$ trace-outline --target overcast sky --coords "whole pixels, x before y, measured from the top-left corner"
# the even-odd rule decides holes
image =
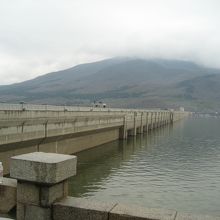
[[[0,0],[0,84],[6,84],[23,81],[49,72],[68,68],[80,63],[89,62],[116,56],[137,56],[149,58],[153,57],[191,60],[206,65],[216,67],[220,67],[220,0]]]

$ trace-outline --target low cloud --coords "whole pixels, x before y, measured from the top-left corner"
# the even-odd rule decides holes
[[[66,0],[40,0],[36,1],[32,0],[12,1],[5,1],[1,3],[0,14],[0,75],[1,79],[0,84],[8,84],[23,81],[49,72],[67,68],[80,63],[89,62],[116,56],[132,56],[148,58],[155,57],[173,59],[179,59],[190,60],[203,65],[220,68],[220,29],[218,28],[220,24],[220,16],[218,11],[220,4],[219,0],[185,0],[187,1],[175,0],[96,0],[91,1],[87,0],[76,1]]]

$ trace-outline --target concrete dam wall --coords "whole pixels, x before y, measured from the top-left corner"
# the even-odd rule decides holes
[[[9,158],[16,155],[37,151],[67,154],[71,154],[112,141],[120,138],[125,139],[129,136],[134,136],[139,133],[147,132],[149,130],[157,128],[181,119],[189,115],[188,112],[173,111],[154,109],[156,110],[136,109],[124,109],[81,107],[56,106],[42,105],[12,104],[0,104],[0,161],[3,162],[5,175],[8,171],[9,163]]]

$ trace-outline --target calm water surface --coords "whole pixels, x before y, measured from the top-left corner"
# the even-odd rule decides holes
[[[205,119],[198,118],[194,118],[176,123],[173,127],[169,126],[162,128],[145,135],[130,138],[126,141],[117,141],[89,150],[77,154],[78,158],[78,175],[70,180],[70,194],[73,196],[91,198],[101,201],[114,201],[128,204],[130,203],[148,207],[159,207],[173,209],[183,212],[194,213],[201,213],[220,216],[220,119],[209,118]]]

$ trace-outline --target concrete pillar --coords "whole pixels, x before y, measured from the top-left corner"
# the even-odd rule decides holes
[[[146,120],[147,130],[148,133],[149,127],[149,112],[147,112],[146,116]]]
[[[148,130],[151,130],[152,128],[152,112],[149,112],[148,117],[149,117],[148,124]]]
[[[149,131],[150,127],[150,112],[147,112],[147,131]]]
[[[136,119],[137,121],[137,112],[134,112],[133,119],[134,120],[133,125],[133,129],[131,129],[131,132],[130,130],[129,135],[134,136],[136,136],[137,132]]]
[[[128,131],[127,129],[127,135],[129,136],[133,136],[133,131],[134,133],[133,129],[129,129]]]
[[[148,132],[148,125],[149,127],[148,120],[148,113],[149,115],[148,111],[145,115],[145,124],[143,128],[143,132]]]
[[[161,118],[162,114],[163,113],[159,112],[159,118],[158,116],[159,120],[158,126],[161,127],[162,125],[162,116]]]
[[[156,128],[158,128],[159,122],[159,112],[156,112]]]
[[[157,126],[157,112],[155,112],[154,115],[154,123],[153,128],[155,129]]]
[[[130,136],[136,136],[137,132],[137,128],[134,128],[130,130],[129,135]]]
[[[156,116],[155,119],[156,117],[155,124],[155,128],[158,128],[158,124],[159,118],[158,119],[159,113],[160,112],[156,112]]]
[[[143,132],[148,132],[148,112],[144,114],[145,120],[144,121],[143,128]]]
[[[170,123],[173,123],[174,119],[174,113],[172,112],[170,112]]]
[[[122,139],[127,139],[128,134],[127,129],[127,120],[125,115],[124,117],[123,126],[120,128],[119,133],[119,138]]]
[[[163,126],[163,116],[164,112],[161,112],[160,118],[161,122],[160,121],[160,126]]]
[[[137,128],[136,131],[137,129],[137,134],[143,134],[143,126],[139,126],[141,127],[137,127]]]
[[[156,127],[160,127],[161,125],[161,112],[158,112],[158,124],[157,122],[158,126]]]
[[[151,130],[155,129],[154,128],[155,118],[155,112],[152,112],[151,125]]]
[[[137,128],[137,132],[138,134],[142,134],[143,132],[143,123],[144,125],[143,118],[143,112],[141,112],[141,123],[140,127]]]
[[[169,124],[170,122],[170,112],[167,112],[166,117],[166,124]]]
[[[151,112],[150,115],[150,130],[154,129],[153,128],[153,112]]]
[[[142,134],[144,130],[143,126],[144,128],[144,113],[142,111],[141,116],[141,132]]]
[[[33,152],[35,153],[31,153],[13,157],[11,159],[10,175],[17,180],[17,220],[31,220],[35,219],[42,220],[52,220],[52,204],[57,200],[66,197],[68,193],[68,183],[67,179],[76,174],[76,157],[67,155],[60,154],[37,152]]]
[[[163,115],[164,117],[164,112],[161,112],[161,123],[160,123],[162,127],[164,124],[164,120]]]
[[[165,125],[165,116],[166,112],[164,112],[163,115],[163,125]]]

